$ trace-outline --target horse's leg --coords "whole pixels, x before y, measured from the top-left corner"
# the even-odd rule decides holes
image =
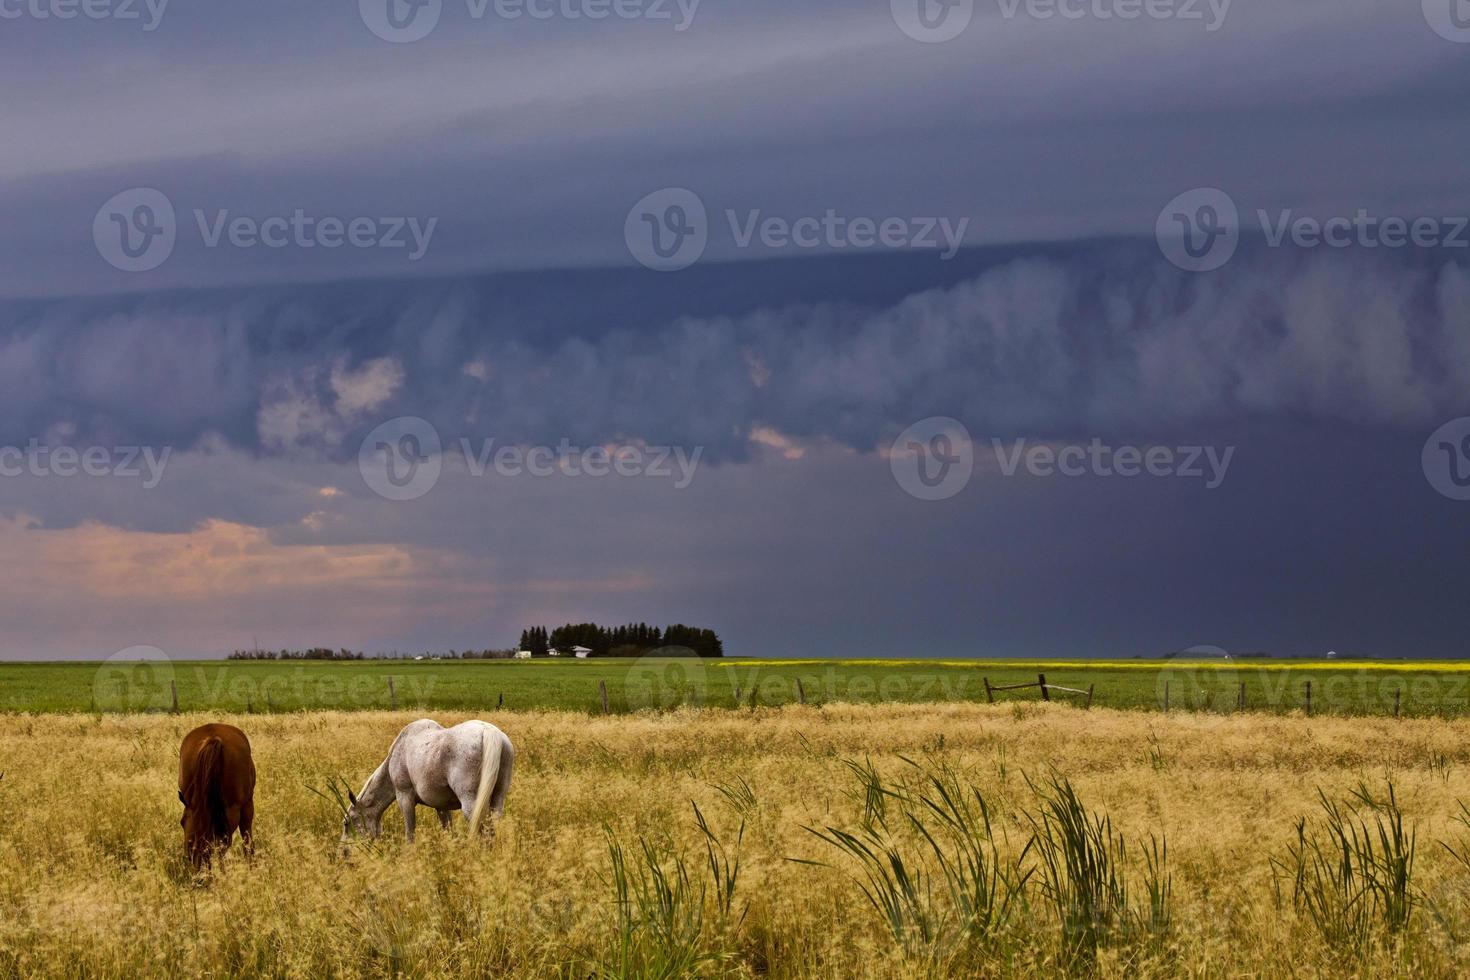
[[[474,788],[472,788],[467,792],[457,795],[461,805],[460,809],[465,818],[467,824],[470,821],[476,798]]]
[[[451,825],[452,815],[453,811],[447,810],[438,810],[437,813],[442,828],[448,829]]]
[[[214,838],[211,844],[211,849],[218,858],[223,862],[225,854],[231,849],[235,832],[240,828],[243,821],[243,811],[241,806],[226,806],[224,810],[224,823],[223,832]]]
[[[246,800],[241,809],[239,827],[242,844],[242,850],[248,861],[254,857],[253,825],[254,812],[253,807],[253,800]]]
[[[514,765],[514,752],[507,742],[502,751],[500,766],[489,803],[491,812],[496,821],[503,817],[506,800],[512,780]]]
[[[412,795],[400,793],[397,797],[397,801],[403,816],[407,840],[412,843],[415,837],[416,801]]]

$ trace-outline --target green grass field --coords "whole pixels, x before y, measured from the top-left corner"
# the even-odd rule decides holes
[[[1043,671],[1049,684],[1093,690],[1096,705],[1152,711],[1169,708],[1223,712],[1238,710],[1243,684],[1246,710],[1285,713],[1305,709],[1309,684],[1313,713],[1393,714],[1397,697],[1403,715],[1470,716],[1470,662],[1161,661],[687,660],[603,660],[278,662],[205,661],[22,663],[0,664],[0,712],[141,712],[169,710],[175,687],[182,711],[257,712],[415,708],[488,712],[497,708],[602,711],[602,685],[612,712],[671,709],[685,704],[724,707],[794,703],[875,702],[922,703],[986,700],[985,677],[993,686],[1034,682]],[[1039,699],[1038,690],[996,693],[996,701]],[[1080,698],[1053,692],[1052,698],[1082,703]]]

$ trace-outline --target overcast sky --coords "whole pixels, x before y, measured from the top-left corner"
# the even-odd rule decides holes
[[[731,653],[755,655],[1134,655],[1191,647],[1418,656],[1470,655],[1465,647],[1470,455],[1470,386],[1469,12],[1438,1],[1156,2],[987,0],[950,8],[899,1],[789,4],[747,0],[531,0],[230,5],[192,0],[93,6],[108,17],[60,19],[48,0],[0,0],[0,114],[0,540],[0,657],[99,656],[144,643],[182,657],[251,645],[423,649],[508,646],[525,626],[587,619],[695,622],[719,630]],[[558,473],[496,472],[494,452],[534,462],[536,446],[563,452]],[[569,447],[622,450],[625,475],[587,476]],[[421,457],[423,483],[382,482],[393,452]],[[1153,448],[1153,475],[1119,476],[1117,462]],[[55,449],[98,450],[88,473]],[[1336,224],[1340,239],[1324,243],[1301,218]]]

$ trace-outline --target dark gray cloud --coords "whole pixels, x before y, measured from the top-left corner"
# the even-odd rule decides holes
[[[923,265],[934,285],[880,303],[822,298],[822,280],[834,266],[866,272],[869,260],[817,260],[811,286],[771,284],[802,279],[805,263],[731,265],[706,273],[725,282],[710,293],[809,294],[802,300],[708,316],[656,295],[665,280],[645,273],[576,273],[335,287],[310,287],[9,305],[0,337],[0,436],[14,442],[62,428],[74,438],[188,446],[210,435],[251,451],[351,456],[362,433],[393,414],[424,415],[447,434],[522,443],[621,439],[704,447],[712,461],[744,458],[756,428],[868,450],[918,418],[946,414],[996,436],[1154,435],[1232,419],[1281,417],[1403,430],[1462,411],[1470,384],[1470,270],[1449,251],[1291,251],[1252,241],[1224,271],[1196,276],[1165,264],[1151,244],[1100,243],[1017,258],[997,257],[957,278],[943,262]]]

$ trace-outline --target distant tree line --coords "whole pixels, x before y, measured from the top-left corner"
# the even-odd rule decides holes
[[[597,657],[681,656],[723,657],[723,643],[713,630],[676,624],[661,628],[641,623],[606,628],[593,623],[565,624],[550,630],[544,627],[534,627],[522,631],[519,650],[528,650],[535,656],[546,656],[552,648],[570,656],[574,647],[586,647]],[[385,660],[497,660],[514,658],[517,650],[426,651],[420,654],[391,651],[371,655],[346,649],[312,648],[303,650],[236,650],[227,655],[230,660],[263,661],[356,661],[372,659]]]
[[[565,624],[548,631],[545,627],[531,627],[521,633],[520,649],[530,651],[533,656],[546,656],[552,648],[566,655],[579,645],[592,651],[590,656],[633,657],[655,654],[664,656],[679,655],[686,650],[699,657],[723,657],[723,644],[714,630],[677,624],[661,628],[644,623],[630,624],[608,628],[593,623]]]
[[[334,650],[326,648],[312,648],[303,651],[281,650],[235,650],[229,655],[229,659],[238,660],[362,660],[367,658],[364,653],[351,651],[346,649]]]
[[[279,661],[321,660],[340,661],[375,659],[380,660],[433,660],[456,659],[471,660],[514,659],[516,650],[475,650],[439,652],[426,651],[421,654],[413,654],[394,651],[369,655],[344,649],[334,650],[323,648],[313,648],[301,651],[285,650],[237,650],[230,653],[228,659],[237,660],[262,660]]]

